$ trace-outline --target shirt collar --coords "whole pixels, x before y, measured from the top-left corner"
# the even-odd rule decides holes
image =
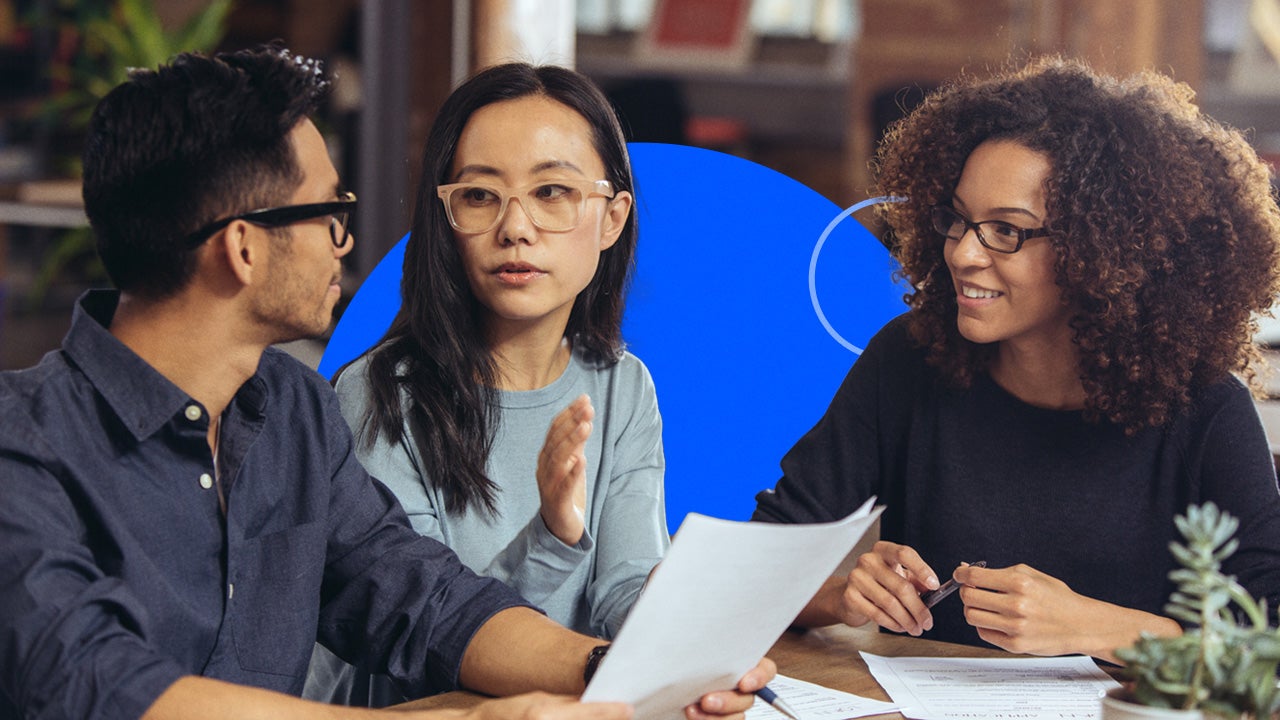
[[[120,293],[113,290],[91,290],[84,293],[77,302],[69,331],[62,342],[63,351],[88,379],[137,440],[149,437],[190,404],[199,404],[112,335],[108,328],[118,305]]]

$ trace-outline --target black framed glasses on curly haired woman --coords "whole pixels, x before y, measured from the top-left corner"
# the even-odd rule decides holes
[[[281,227],[327,215],[331,216],[330,228],[331,242],[335,248],[344,248],[350,237],[349,224],[357,206],[357,199],[354,193],[349,191],[340,194],[339,198],[333,201],[285,206],[255,210],[215,221],[187,236],[186,241],[192,248],[199,245],[234,221],[241,220],[263,227],[272,228]]]
[[[931,221],[934,230],[946,238],[959,241],[969,229],[974,230],[981,245],[991,251],[1006,254],[1012,254],[1018,252],[1027,240],[1052,234],[1051,230],[1042,227],[1031,229],[1021,228],[1000,220],[990,220],[978,222],[971,221],[952,207],[945,205],[936,205],[931,208]]]

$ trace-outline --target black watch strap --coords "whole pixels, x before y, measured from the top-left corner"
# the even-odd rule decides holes
[[[611,645],[605,644],[593,648],[588,655],[583,676],[585,684],[589,684],[597,670],[600,663],[603,659]]]

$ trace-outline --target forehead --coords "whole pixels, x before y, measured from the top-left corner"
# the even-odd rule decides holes
[[[295,158],[302,180],[294,194],[295,202],[317,202],[332,199],[338,186],[338,174],[329,156],[326,144],[318,130],[310,120],[302,120],[290,133],[290,141],[294,149]]]
[[[956,191],[965,203],[974,206],[997,207],[1007,206],[1043,211],[1045,204],[1045,185],[1052,168],[1049,158],[1043,153],[1012,140],[989,140],[976,147],[966,161]]]
[[[543,95],[534,95],[490,104],[479,109],[470,116],[460,136],[451,171],[453,175],[475,166],[489,168],[512,178],[549,164],[570,164],[592,179],[599,179],[603,173],[603,163],[596,152],[591,126],[583,116],[568,106]]]

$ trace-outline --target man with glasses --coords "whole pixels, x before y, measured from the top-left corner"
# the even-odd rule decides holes
[[[342,190],[319,133],[309,119],[327,86],[316,63],[271,48],[209,58],[185,54],[161,70],[138,72],[104,99],[94,113],[85,150],[84,198],[103,262],[119,291],[90,291],[81,298],[62,348],[31,369],[0,375],[0,717],[137,718],[361,717],[370,711],[317,705],[297,699],[316,639],[347,660],[392,676],[410,698],[461,686],[496,695],[542,689],[570,696],[581,691],[600,643],[557,626],[499,583],[472,575],[446,547],[415,533],[390,493],[361,470],[332,392],[324,380],[269,345],[323,332],[338,299],[342,257],[353,247],[347,224],[357,199]],[[480,704],[471,711],[478,717],[627,717],[626,706],[582,706],[570,698],[533,694]],[[691,714],[742,712],[773,672],[766,660],[731,691],[708,694]]]

